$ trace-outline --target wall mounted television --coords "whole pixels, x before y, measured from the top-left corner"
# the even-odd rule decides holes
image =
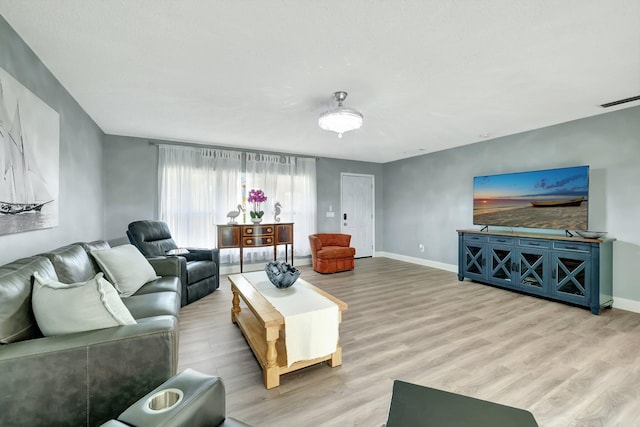
[[[515,227],[568,230],[588,230],[589,178],[589,165],[572,167],[475,177],[473,183],[473,225]]]

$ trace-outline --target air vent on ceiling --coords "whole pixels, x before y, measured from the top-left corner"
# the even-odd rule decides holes
[[[635,101],[640,100],[640,95],[628,98],[610,102],[609,103],[601,104],[601,107],[606,108],[607,108],[625,103],[631,102]]]

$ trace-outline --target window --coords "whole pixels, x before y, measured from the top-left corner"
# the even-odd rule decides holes
[[[294,256],[306,256],[311,255],[307,236],[316,232],[316,163],[314,158],[304,158],[288,156],[246,153],[246,188],[247,194],[250,189],[262,189],[268,197],[266,204],[263,208],[265,212],[265,222],[274,222],[273,212],[275,203],[280,202],[282,209],[280,217],[281,222],[294,222]],[[269,255],[260,254],[264,258]]]
[[[265,211],[263,223],[274,223],[274,206],[277,201],[281,204],[280,222],[294,222],[294,256],[310,256],[308,235],[316,232],[316,163],[314,158],[248,153],[244,153],[246,161],[246,171],[242,172],[242,152],[172,145],[159,145],[159,217],[168,224],[174,239],[179,246],[202,247],[216,247],[216,224],[226,224],[229,210],[235,210],[240,203],[247,209],[246,195],[251,188],[262,189],[269,199],[261,207]],[[271,259],[273,253],[271,248],[244,251],[249,263]],[[238,250],[229,250],[221,253],[221,262],[238,262]],[[237,219],[240,224],[244,218],[249,222],[249,216],[247,211]],[[280,247],[278,257],[283,257],[284,247]]]
[[[237,206],[240,202],[241,152],[181,146],[159,145],[159,218],[167,223],[174,239],[179,246],[199,247],[216,247],[216,224],[224,223],[230,206]]]

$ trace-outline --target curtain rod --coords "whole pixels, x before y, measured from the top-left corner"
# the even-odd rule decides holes
[[[272,155],[290,156],[306,158],[312,158],[318,160],[320,157],[314,156],[270,151],[242,148],[226,146],[213,145],[209,145],[200,143],[184,142],[178,142],[180,141],[172,142],[160,141],[148,140],[149,144],[158,146],[163,145],[184,146],[200,148],[219,149],[235,151],[239,151],[245,153],[274,154]]]

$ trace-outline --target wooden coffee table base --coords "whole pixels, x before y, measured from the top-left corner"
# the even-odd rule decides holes
[[[228,276],[233,294],[231,317],[231,321],[238,325],[254,354],[262,367],[264,384],[267,389],[271,389],[280,385],[280,376],[287,373],[325,361],[332,367],[342,365],[342,350],[339,342],[334,353],[311,360],[300,361],[288,366],[285,342],[285,325],[283,316],[240,274]],[[339,322],[341,322],[342,312],[348,308],[347,304],[305,281],[299,279],[294,286],[305,286],[319,293],[338,305],[339,311]],[[242,310],[240,305],[241,299],[246,305],[249,310]]]

